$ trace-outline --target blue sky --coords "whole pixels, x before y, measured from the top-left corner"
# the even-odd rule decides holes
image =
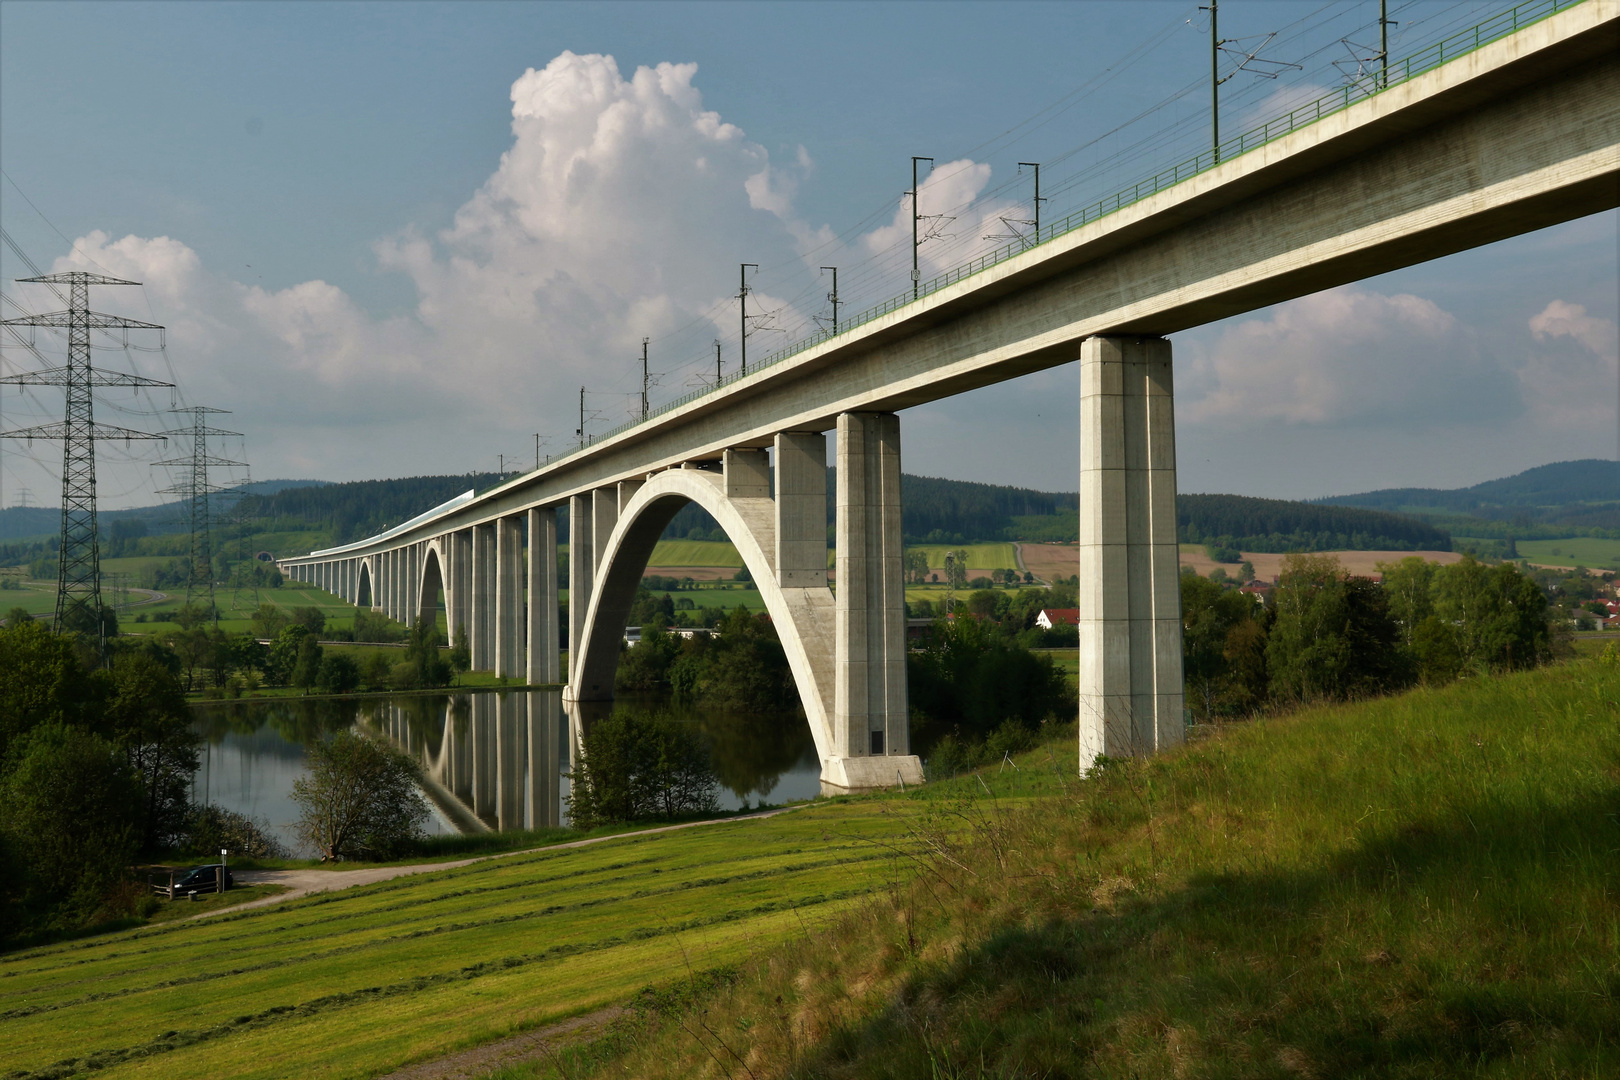
[[[754,294],[784,333],[761,330],[750,350],[788,340],[822,310],[817,264],[841,264],[845,296],[858,307],[903,289],[910,253],[893,245],[912,154],[932,155],[941,167],[924,189],[923,208],[953,215],[924,261],[943,268],[1027,208],[1028,180],[1016,163],[1041,160],[1056,214],[1200,147],[1207,127],[1207,19],[1193,3],[45,4],[5,0],[0,18],[0,223],[36,264],[98,266],[148,282],[143,290],[104,290],[95,306],[168,324],[167,354],[111,352],[98,362],[175,376],[185,400],[229,409],[255,476],[341,479],[483,469],[532,452],[534,431],[566,446],[583,382],[597,430],[617,424],[631,404],[641,337],[653,337],[654,401],[683,393],[712,368],[712,339],[734,363],[737,262],[762,263]],[[1311,496],[1398,484],[1468,484],[1561,458],[1615,454],[1616,216],[1610,213],[1176,335],[1182,490]],[[1072,490],[1077,475],[1076,378],[1072,365],[904,414],[905,466],[911,472]],[[1375,41],[1376,5],[1229,1],[1221,10],[1223,38],[1280,31],[1261,56],[1302,63],[1271,81],[1240,73],[1222,88],[1227,130],[1354,74],[1355,44]],[[1394,51],[1470,24],[1498,4],[1396,1]],[[55,502],[50,448],[0,447],[0,504]],[[150,502],[165,480],[152,452],[106,446],[103,490],[114,504]],[[0,403],[6,427],[48,420],[59,399],[7,393]],[[7,294],[37,311],[49,305],[10,249],[0,253]],[[168,396],[109,403],[107,422],[153,427]],[[10,341],[0,355],[8,373],[37,363]]]

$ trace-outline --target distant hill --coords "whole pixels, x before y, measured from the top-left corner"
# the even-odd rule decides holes
[[[265,546],[282,553],[354,541],[383,531],[469,489],[486,491],[502,480],[493,473],[331,483],[290,480],[265,481],[246,486],[219,535],[241,537],[245,547]],[[1224,495],[1181,495],[1178,500],[1178,535],[1181,542],[1219,544],[1252,551],[1450,549],[1447,528],[1388,510]],[[903,530],[907,541],[950,544],[980,541],[1074,541],[1078,531],[1077,492],[1043,492],[1025,488],[903,474],[902,479]],[[182,506],[174,503],[101,515],[115,552],[165,554],[175,541],[161,538],[187,528]],[[58,529],[59,510],[45,508],[18,508],[0,512],[0,539],[40,540]],[[692,504],[675,516],[664,535],[671,539],[722,539],[724,533],[707,513]],[[560,535],[567,537],[566,508],[559,517]],[[829,468],[829,495],[836,488],[836,476]],[[828,524],[832,524],[833,500],[829,497]]]
[[[1355,550],[1451,550],[1450,533],[1404,514],[1358,508],[1322,506],[1299,502],[1230,495],[1186,494],[1177,497],[1179,540],[1188,543],[1208,543],[1255,552],[1278,553],[1294,551]]]
[[[237,512],[241,518],[255,521],[263,531],[282,532],[313,528],[329,534],[335,544],[352,542],[391,528],[469,489],[488,490],[503,480],[495,474],[482,473],[445,476],[430,476],[311,485],[292,482],[273,492],[248,495],[241,499]]]
[[[186,531],[189,527],[185,507],[176,501],[151,506],[102,511],[98,512],[98,523],[109,531],[121,524],[144,523],[144,536]],[[56,535],[60,529],[60,507],[12,507],[0,510],[0,541],[34,539]],[[322,486],[330,482],[319,480],[291,480],[284,479],[251,482],[215,495],[226,506],[239,494],[270,495],[289,489]]]
[[[1458,489],[1396,488],[1318,499],[1317,504],[1399,511],[1447,528],[1455,535],[1564,538],[1579,535],[1607,535],[1620,529],[1620,463],[1597,458],[1547,464],[1509,477]]]

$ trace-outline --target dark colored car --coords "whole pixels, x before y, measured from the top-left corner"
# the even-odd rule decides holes
[[[186,874],[175,881],[175,895],[183,895],[190,892],[217,892],[217,875],[223,868],[218,864],[210,864],[192,868]],[[225,872],[225,886],[228,890],[234,883],[233,875],[226,868]]]

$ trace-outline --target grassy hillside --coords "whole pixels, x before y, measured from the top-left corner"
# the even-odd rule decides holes
[[[1620,1068],[1620,932],[1616,928],[1620,793],[1620,666],[1588,662],[1228,727],[1152,761],[1111,763],[1090,780],[1076,781],[1072,730],[1003,766],[909,792],[826,803],[775,818],[512,857],[200,922],[172,923],[0,957],[0,1075],[35,1078],[79,1075],[366,1076],[635,997],[641,986],[703,986],[724,977],[692,1010],[638,1012],[595,1044],[504,1076],[1198,1076],[1605,1076]]]
[[[723,1075],[737,1061],[754,1077],[1354,1077],[1359,1076],[1600,1077],[1620,1072],[1620,933],[1616,923],[1620,790],[1620,666],[1587,662],[1228,728],[1183,751],[1146,762],[1120,762],[1029,807],[993,799],[1013,770],[931,787],[928,814],[910,821],[916,879],[873,900],[829,930],[781,945],[743,967],[730,987],[672,1018],[646,1017],[564,1064],[570,1077]],[[1056,787],[1067,739],[1044,761],[1042,750],[1019,759],[1019,776],[1043,770]],[[504,1075],[560,1075],[550,1064]]]
[[[740,964],[752,950],[813,929],[846,904],[882,888],[895,874],[893,841],[903,826],[890,805],[866,800],[653,837],[616,840],[573,851],[537,852],[196,922],[179,922],[0,957],[0,1075],[19,1077],[174,1075],[265,1077],[374,1075],[408,1062],[621,1001],[646,984],[683,978],[688,969]]]

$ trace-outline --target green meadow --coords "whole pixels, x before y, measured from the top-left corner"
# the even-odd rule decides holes
[[[961,545],[908,545],[907,550],[923,551],[927,557],[930,571],[943,572],[946,552],[966,550],[968,566],[976,570],[1015,569],[1018,565],[1015,546],[1011,543],[974,543]]]
[[[1534,563],[1561,566],[1581,565],[1591,569],[1620,570],[1620,540],[1580,537],[1558,540],[1533,540],[1515,541],[1519,556]]]
[[[743,566],[742,558],[730,541],[659,540],[649,561],[649,567],[705,567],[738,568]]]
[[[625,1000],[643,986],[684,979],[690,971],[735,965],[769,944],[809,932],[901,876],[896,849],[910,806],[903,801],[853,798],[757,820],[742,819],[658,836],[628,837],[573,850],[542,850],[208,919],[170,923],[0,956],[0,1074],[10,1078],[176,1075],[248,1077],[365,1076]]]
[[[501,1078],[715,1075],[709,1061],[745,1061],[754,1080],[776,1077],[1211,1077],[1398,1077],[1591,1078],[1620,1074],[1620,662],[1603,657],[1200,731],[1185,749],[1114,763],[1027,806],[991,794],[1046,766],[1040,749],[975,777],[930,786],[934,812],[915,820],[916,872],[908,887],[882,893],[817,935],[782,941],[688,1009],[641,1014],[587,1048],[500,1073]],[[1050,744],[1057,760],[1073,743]]]

